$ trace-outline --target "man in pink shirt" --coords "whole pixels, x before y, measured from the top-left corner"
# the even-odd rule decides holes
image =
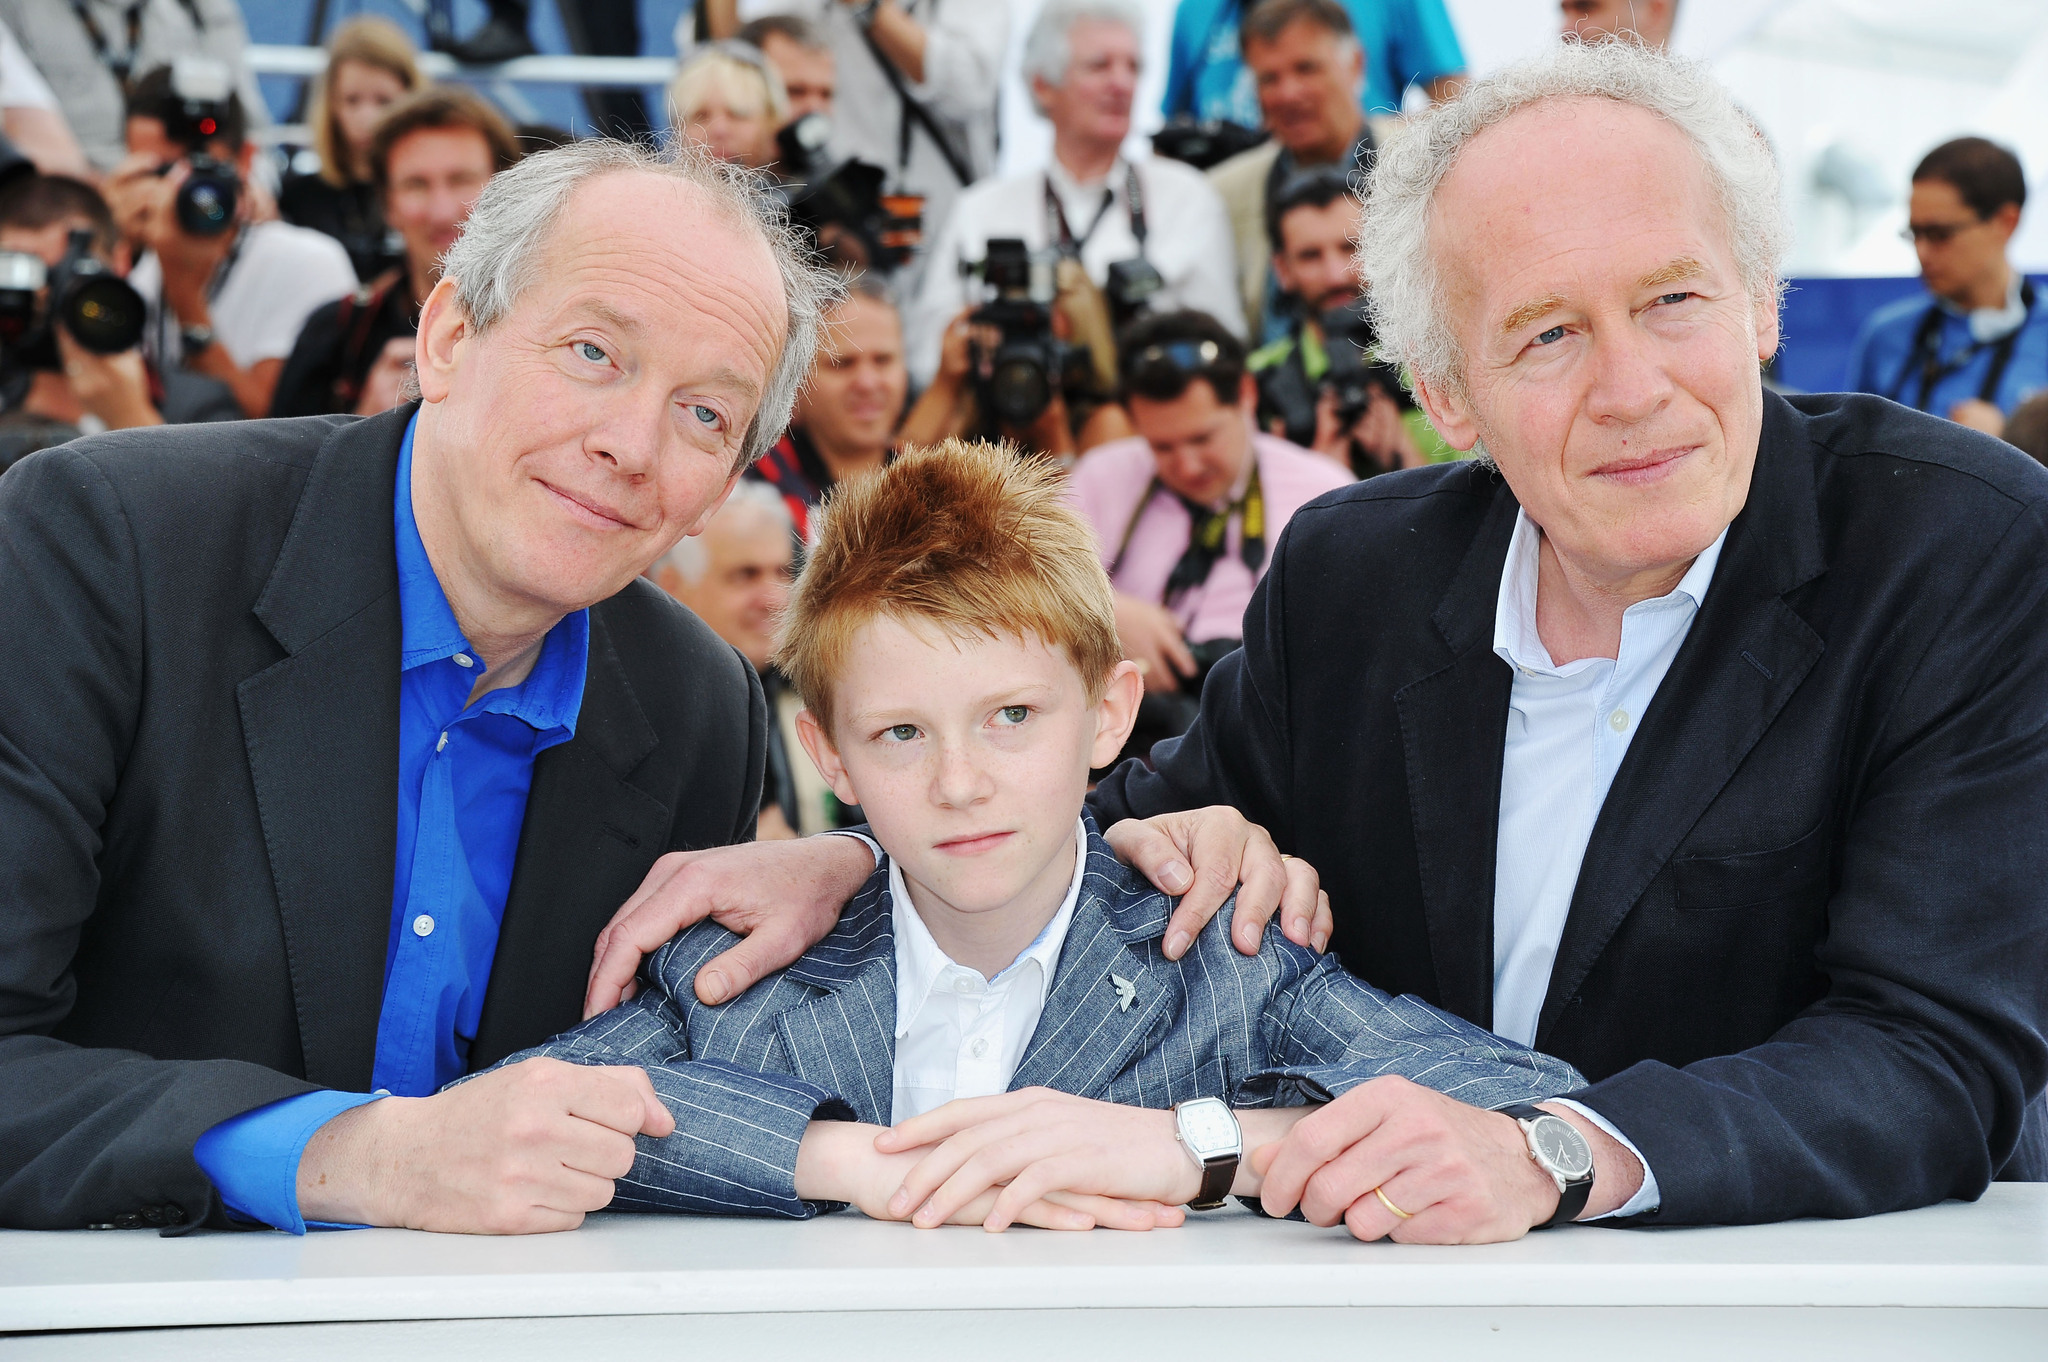
[[[1124,401],[1138,436],[1101,445],[1084,456],[1071,477],[1071,496],[1095,530],[1102,559],[1116,591],[1117,626],[1126,653],[1143,671],[1148,698],[1128,752],[1145,753],[1153,740],[1181,732],[1194,717],[1201,681],[1210,663],[1239,645],[1244,612],[1279,534],[1295,511],[1310,500],[1354,480],[1335,460],[1255,430],[1256,386],[1247,372],[1245,346],[1218,321],[1200,312],[1184,311],[1149,316],[1133,324],[1122,339],[1120,364]]]

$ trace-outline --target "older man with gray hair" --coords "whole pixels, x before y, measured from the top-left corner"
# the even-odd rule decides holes
[[[1141,287],[1159,310],[1192,309],[1207,312],[1241,335],[1245,326],[1234,278],[1231,232],[1220,199],[1201,174],[1176,161],[1153,157],[1134,164],[1123,156],[1143,51],[1145,9],[1133,0],[1046,0],[1026,40],[1022,71],[1037,108],[1053,126],[1052,157],[1043,170],[979,183],[959,196],[934,243],[905,327],[911,372],[919,383],[929,383],[937,370],[945,327],[978,295],[963,270],[984,259],[990,239],[1019,238],[1032,250],[1052,249],[1080,262],[1093,284],[1112,293]]]
[[[0,531],[10,586],[0,599],[0,1185],[0,1223],[11,1227],[380,1224],[467,1232],[565,1228],[608,1201],[641,1133],[675,1125],[639,1072],[522,1064],[443,1094],[438,1089],[576,1021],[592,938],[663,853],[748,839],[754,828],[766,740],[762,690],[742,656],[639,576],[680,537],[697,532],[786,422],[831,291],[751,183],[696,157],[595,140],[538,155],[494,180],[477,203],[419,319],[417,400],[384,415],[123,432],[32,455],[0,482]]]
[[[1332,1101],[1255,1159],[1266,1205],[1372,1238],[1470,1243],[1575,1219],[1676,1225],[1864,1215],[1979,1195],[1991,1180],[2048,1178],[2048,838],[2048,473],[2003,444],[1871,397],[1769,395],[1759,366],[1776,348],[1782,220],[1770,150],[1705,70],[1632,42],[1560,46],[1421,116],[1376,164],[1361,238],[1380,333],[1446,439],[1484,458],[1385,476],[1326,496],[1295,514],[1247,615],[1244,650],[1216,666],[1189,734],[1110,774],[1091,799],[1112,843],[1182,898],[1165,950],[1242,875],[1239,909],[1271,902],[1283,865],[1299,931],[1315,865],[1335,916],[1332,943],[1352,970],[1572,1062],[1593,1081],[1568,1099],[1493,1114],[1384,1079]],[[704,873],[693,912],[745,896]],[[1029,1151],[976,1165],[1000,1182]],[[607,936],[614,950],[649,926],[627,918]],[[812,850],[819,880],[853,877]]]

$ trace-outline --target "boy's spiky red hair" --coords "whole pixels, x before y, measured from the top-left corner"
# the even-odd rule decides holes
[[[817,534],[783,619],[775,661],[829,731],[833,682],[843,672],[854,635],[878,615],[929,624],[954,637],[1032,636],[1064,652],[1082,676],[1091,699],[1099,697],[1122,653],[1115,628],[1113,596],[1090,528],[1066,497],[1061,473],[1046,461],[1024,458],[1008,446],[950,440],[928,449],[906,451],[883,470],[837,489],[813,521]]]

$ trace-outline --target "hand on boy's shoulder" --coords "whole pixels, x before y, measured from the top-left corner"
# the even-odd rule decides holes
[[[867,846],[850,837],[819,836],[793,841],[763,842],[664,855],[596,940],[584,1009],[586,1018],[608,1010],[634,995],[640,961],[684,930],[709,918],[743,938],[699,969],[695,982],[696,997],[711,1006],[738,996],[766,976],[793,963],[832,929],[844,904],[855,895],[876,867]]]
[[[1321,890],[1318,872],[1304,860],[1282,854],[1266,831],[1229,806],[1215,806],[1116,822],[1102,834],[1119,859],[1143,873],[1162,892],[1179,897],[1162,946],[1168,959],[1178,959],[1235,892],[1230,938],[1238,951],[1247,956],[1258,955],[1266,926],[1277,914],[1281,931],[1291,942],[1320,952],[1325,949],[1334,926],[1327,895]]]

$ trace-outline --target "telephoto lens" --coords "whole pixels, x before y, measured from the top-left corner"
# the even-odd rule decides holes
[[[91,230],[73,229],[65,257],[50,275],[50,310],[52,318],[83,348],[101,354],[121,353],[140,345],[146,323],[146,306],[139,293],[93,254]]]
[[[240,180],[232,164],[203,154],[196,153],[189,158],[189,173],[178,189],[175,202],[175,213],[180,226],[189,235],[207,237],[220,235],[231,229],[235,222],[240,193]]]

